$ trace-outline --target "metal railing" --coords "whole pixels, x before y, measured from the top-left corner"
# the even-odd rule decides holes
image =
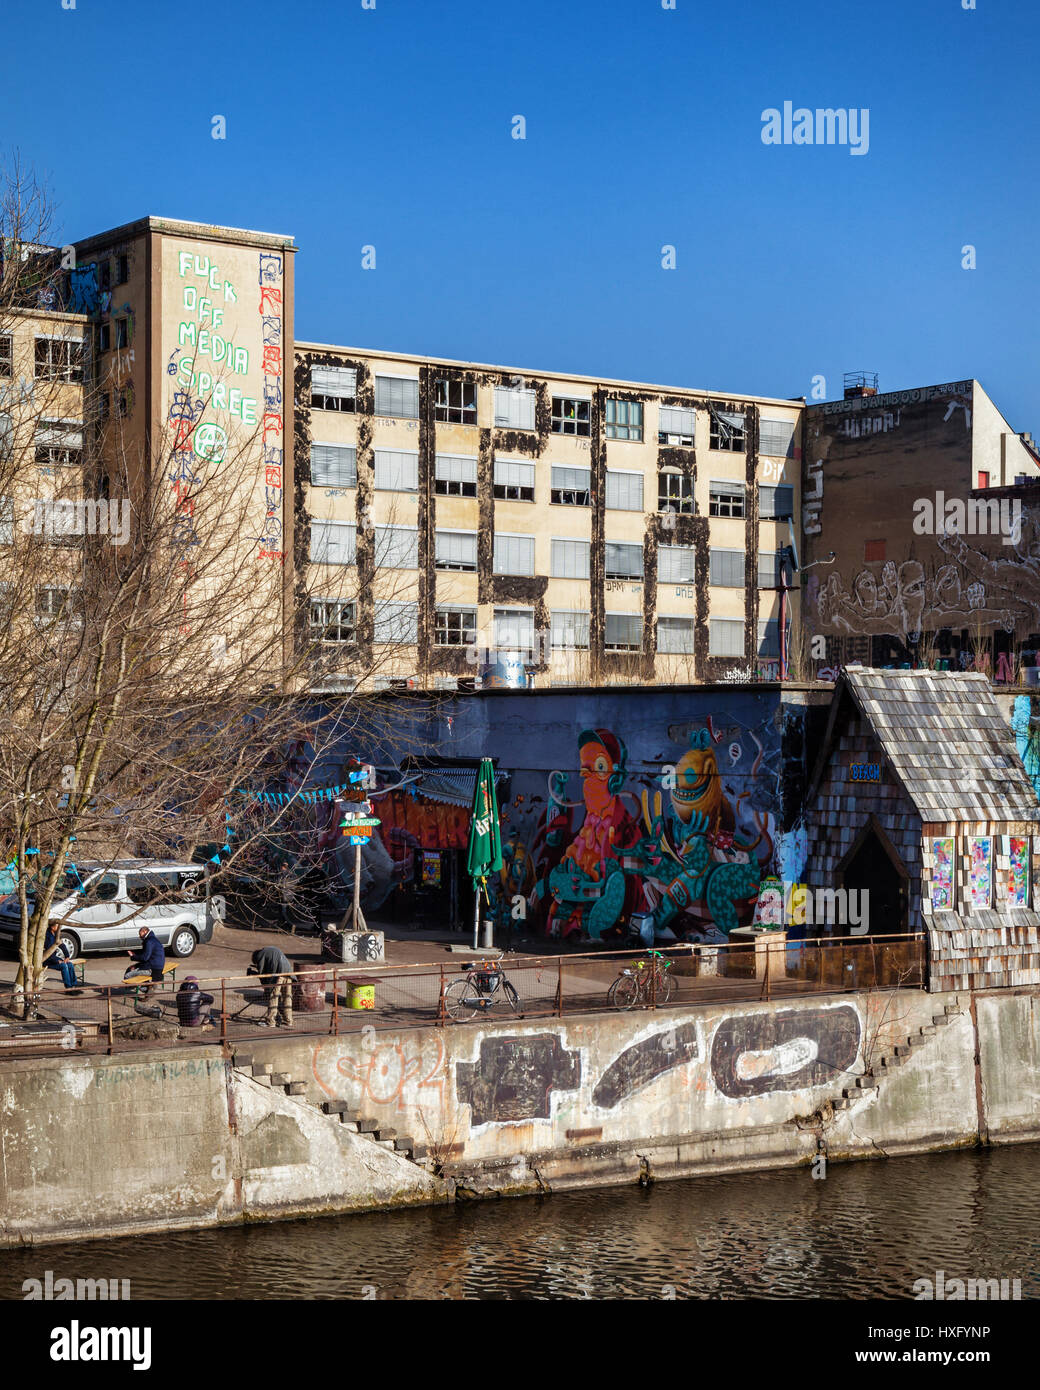
[[[442,1027],[476,1021],[493,1022],[597,1013],[620,1007],[655,1009],[730,1001],[771,1000],[809,994],[925,987],[925,939],[922,934],[881,937],[742,941],[710,946],[677,945],[661,953],[669,968],[650,968],[651,952],[630,950],[536,957],[504,956],[496,961],[515,998],[502,986],[481,1003],[452,1014],[459,983],[472,976],[463,961],[479,964],[486,958],[477,950],[457,964],[318,966],[293,972],[293,1034],[336,1036],[364,1028]],[[259,1025],[268,1012],[266,991],[257,976],[226,976],[199,982],[200,992],[213,1000],[200,1005],[200,1023],[190,1026],[179,1023],[177,984],[155,984],[144,999],[132,985],[84,986],[74,995],[48,987],[35,996],[34,1018],[24,1019],[24,1000],[0,996],[0,1056],[53,1055],[79,1050],[112,1054],[165,1043],[232,1044],[267,1036]],[[640,987],[610,992],[625,971]]]

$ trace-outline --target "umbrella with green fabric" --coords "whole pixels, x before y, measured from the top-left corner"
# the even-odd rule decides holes
[[[476,780],[468,848],[467,871],[472,879],[475,893],[474,924],[474,949],[479,948],[479,933],[480,893],[482,889],[490,906],[490,898],[487,888],[487,877],[502,870],[501,841],[493,761],[489,758],[482,758]]]

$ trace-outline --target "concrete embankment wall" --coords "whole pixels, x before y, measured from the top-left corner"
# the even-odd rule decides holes
[[[427,1146],[453,1176],[446,1181],[323,1114],[316,1104],[260,1085],[212,1048],[157,1050],[123,1056],[53,1058],[0,1063],[0,1245],[448,1201],[457,1189],[512,1193],[810,1162],[822,1150],[833,1160],[1040,1137],[1040,997],[1035,993],[928,995],[908,991],[533,1021],[362,1033],[333,1038],[262,1035],[250,1052],[312,1087],[313,1095],[340,1101]],[[855,1086],[871,1070],[878,1085]]]

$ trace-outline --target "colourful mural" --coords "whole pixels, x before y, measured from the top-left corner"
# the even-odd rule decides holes
[[[970,850],[970,885],[972,908],[987,908],[991,906],[992,894],[992,837],[973,837],[969,840]]]
[[[1007,897],[1009,906],[1020,907],[1028,907],[1029,847],[1029,840],[1025,838],[1010,837],[1008,870],[1007,877]]]
[[[931,885],[931,904],[934,909],[953,909],[953,868],[954,842],[952,838],[936,838],[931,841],[933,862]]]

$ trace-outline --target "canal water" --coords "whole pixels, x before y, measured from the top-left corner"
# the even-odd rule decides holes
[[[132,1299],[715,1299],[910,1298],[916,1279],[1020,1279],[1022,1299],[1040,1298],[1040,1234],[1036,1195],[1040,1182],[1040,1145],[830,1165],[822,1181],[805,1169],[714,1177],[482,1203],[0,1252],[0,1298],[21,1299],[23,1280],[46,1277],[129,1279]]]

